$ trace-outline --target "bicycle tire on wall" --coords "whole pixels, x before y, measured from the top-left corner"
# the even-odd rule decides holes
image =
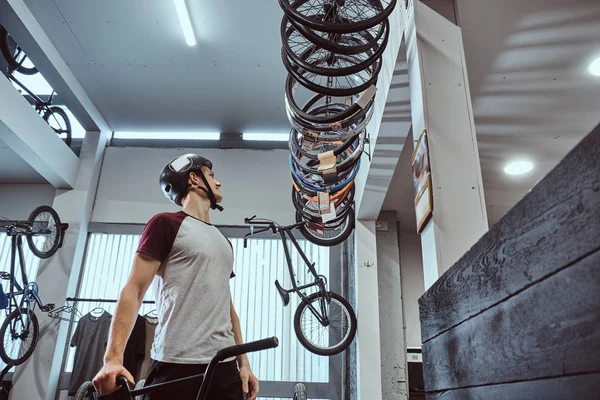
[[[348,238],[354,229],[354,222],[355,214],[353,208],[351,207],[347,210],[346,218],[348,222],[341,233],[332,238],[325,238],[317,236],[308,229],[306,224],[300,225],[299,230],[306,239],[315,244],[320,246],[331,247],[342,243]],[[304,221],[302,214],[296,210],[296,222],[300,222]]]
[[[355,336],[357,328],[357,321],[355,313],[352,307],[346,299],[337,293],[329,292],[330,296],[342,305],[347,311],[350,317],[349,335],[344,340],[332,348],[327,349],[317,347],[311,344],[304,334],[301,328],[301,318],[304,308],[306,308],[310,302],[317,300],[322,296],[321,292],[316,292],[308,296],[309,303],[303,300],[296,310],[294,317],[294,329],[297,337],[300,342],[306,349],[315,354],[325,356],[332,356],[338,354],[348,348]]]
[[[279,5],[288,16],[306,27],[324,32],[339,33],[350,33],[368,29],[380,23],[390,15],[396,4],[397,0],[390,0],[386,7],[382,8],[379,12],[371,17],[358,21],[347,23],[337,23],[325,21],[316,21],[298,10],[308,0],[297,0],[290,2],[290,0],[279,0]]]
[[[38,249],[34,241],[33,236],[29,235],[26,236],[27,242],[30,249],[34,255],[42,259],[49,258],[53,256],[61,245],[63,232],[60,226],[61,222],[59,217],[55,210],[51,207],[46,205],[42,205],[33,210],[28,219],[28,223],[32,225],[39,214],[46,212],[50,214],[54,220],[56,231],[56,235],[50,249],[45,251]]]
[[[5,319],[0,328],[0,358],[7,364],[11,363],[15,365],[19,365],[26,361],[32,354],[36,347],[39,337],[39,324],[36,316],[34,312],[25,308],[13,310]],[[4,339],[6,332],[12,320],[21,314],[29,314],[31,322],[28,333],[32,335],[32,344],[21,357],[14,359],[10,358],[6,352]]]
[[[18,61],[14,57],[13,53],[12,44],[16,45],[16,44],[4,27],[0,26],[0,50],[3,56],[7,62],[10,68],[16,70],[16,71],[25,75],[35,75],[38,71],[36,67],[31,67],[31,68],[20,65]]]

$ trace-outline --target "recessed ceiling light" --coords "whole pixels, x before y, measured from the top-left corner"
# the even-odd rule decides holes
[[[185,0],[174,0],[175,5],[179,19],[184,35],[186,41],[189,46],[196,46],[196,40],[188,10],[186,5]]]
[[[598,76],[600,76],[600,56],[593,60],[588,67],[588,71],[593,75]]]
[[[243,140],[266,141],[288,141],[289,137],[289,133],[280,134],[282,133],[243,133],[242,136]]]
[[[509,175],[521,175],[530,172],[533,168],[533,163],[526,161],[516,161],[512,162],[505,166],[504,172]]]

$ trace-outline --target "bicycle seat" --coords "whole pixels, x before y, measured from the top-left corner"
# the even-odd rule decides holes
[[[275,285],[280,295],[283,302],[284,306],[287,306],[289,304],[290,298],[288,291],[287,291],[282,287],[278,281],[277,279],[275,282]]]

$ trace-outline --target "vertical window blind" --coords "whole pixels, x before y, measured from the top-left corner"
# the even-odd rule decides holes
[[[315,355],[307,351],[296,339],[293,326],[294,313],[299,302],[298,296],[292,294],[289,306],[285,308],[273,284],[277,278],[284,288],[292,288],[282,244],[278,239],[254,238],[248,241],[248,248],[243,248],[243,238],[230,238],[234,251],[234,271],[237,276],[229,281],[233,303],[240,318],[242,333],[246,342],[273,336],[280,338],[279,348],[248,354],[253,371],[260,381],[276,381],[329,382],[329,358]],[[130,273],[133,258],[141,235],[121,234],[91,233],[89,237],[78,297],[113,299],[117,298]],[[329,278],[329,248],[317,246],[303,239],[298,239],[299,244],[310,260],[316,264],[319,273]],[[291,253],[296,272],[295,278],[300,285],[309,281],[308,270],[294,248]],[[84,315],[98,306],[114,315],[116,303],[80,302],[76,308]],[[70,348],[65,368],[67,372],[72,370],[74,349]],[[155,286],[153,283],[144,300],[155,300]],[[140,311],[142,315],[151,311],[156,307],[152,304],[145,304]]]

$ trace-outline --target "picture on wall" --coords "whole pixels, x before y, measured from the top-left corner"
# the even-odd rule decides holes
[[[413,153],[412,158],[413,183],[415,198],[415,207],[417,227],[417,233],[421,233],[423,228],[431,216],[433,211],[433,200],[431,174],[427,131],[423,130]]]

